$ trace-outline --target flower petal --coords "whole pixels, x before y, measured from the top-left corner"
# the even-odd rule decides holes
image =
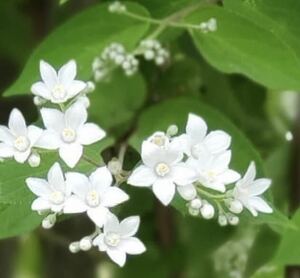
[[[90,188],[89,181],[87,177],[83,174],[74,172],[69,172],[65,174],[66,178],[66,183],[71,189],[74,194],[83,200],[86,198],[86,195]]]
[[[83,201],[83,200],[76,196],[71,196],[65,201],[64,208],[64,213],[68,214],[73,213],[81,213],[87,211],[88,207]]]
[[[31,146],[34,146],[35,144],[41,136],[43,132],[43,130],[41,128],[31,125],[29,126],[28,127],[28,137],[31,143]]]
[[[235,182],[241,178],[240,174],[233,170],[229,169],[227,170],[218,176],[218,181],[225,184],[230,184]]]
[[[110,213],[108,209],[104,207],[100,206],[96,208],[90,208],[87,210],[87,214],[92,221],[99,227],[101,228],[106,222],[107,218]]]
[[[237,186],[249,186],[254,180],[256,176],[256,167],[254,162],[252,161],[248,167],[248,168],[244,176],[241,180],[237,182]]]
[[[5,158],[9,158],[14,156],[14,149],[13,147],[8,145],[4,143],[0,143],[0,157]]]
[[[172,172],[171,173],[172,179],[177,185],[181,185],[181,186],[190,184],[196,181],[197,179],[197,175],[194,169],[190,168],[184,163],[180,163],[176,165],[175,164],[172,168]]]
[[[123,238],[131,237],[137,233],[140,223],[140,217],[138,216],[132,216],[124,219],[120,224],[120,232]]]
[[[213,154],[218,154],[223,152],[227,150],[229,147],[231,143],[231,138],[226,132],[219,130],[215,131],[213,131],[208,134],[204,140],[204,143],[209,151]]]
[[[227,169],[229,164],[231,160],[231,151],[227,151],[223,153],[218,155],[213,158],[213,170],[219,173],[221,173]]]
[[[80,143],[81,144],[85,145],[89,145],[101,140],[102,139],[106,136],[106,132],[99,127],[98,125],[91,123],[87,123],[83,125],[78,129],[78,140]]]
[[[132,255],[136,255],[141,254],[146,251],[146,248],[144,244],[138,238],[134,237],[130,237],[130,238],[123,239],[118,247],[118,248],[123,250],[124,251],[128,254]]]
[[[204,138],[207,132],[207,126],[204,120],[200,117],[194,114],[190,113],[188,117],[188,120],[186,128],[186,133],[191,137],[192,141],[197,142],[201,142]]]
[[[98,246],[99,250],[99,251],[103,252],[107,250],[107,247],[105,243],[104,238],[105,235],[103,233],[99,235],[93,240],[93,245],[96,246]]]
[[[139,166],[132,172],[132,173],[128,179],[127,183],[131,185],[136,186],[147,187],[153,185],[153,183],[157,180],[157,176],[153,171],[153,169],[143,165]]]
[[[177,188],[178,192],[182,198],[188,201],[192,200],[197,196],[197,192],[195,186],[193,184],[189,184],[189,185],[182,186],[178,186]]]
[[[64,176],[61,168],[59,163],[57,161],[50,169],[47,176],[48,182],[53,189],[56,190],[63,192],[65,192],[66,189]]]
[[[124,191],[119,188],[115,187],[110,187],[105,193],[102,197],[101,195],[102,202],[101,204],[106,207],[113,207],[126,201],[130,198],[129,197]]]
[[[107,249],[107,253],[111,260],[118,264],[121,268],[122,267],[125,265],[126,259],[126,253],[123,251],[116,249],[116,248],[114,249],[110,248],[112,249]]]
[[[110,232],[115,232],[119,233],[120,231],[120,224],[118,218],[113,214],[109,212],[109,213],[105,222],[104,229],[104,233],[106,234]]]
[[[27,151],[23,152],[15,151],[14,154],[14,158],[17,162],[22,164],[27,160],[31,153],[31,149],[29,148]]]
[[[261,194],[265,192],[270,186],[272,182],[270,179],[265,178],[261,178],[256,180],[248,187],[249,194],[252,196],[260,195]]]
[[[26,123],[24,117],[20,111],[18,109],[14,108],[10,114],[9,119],[8,126],[12,133],[16,136],[21,136],[19,135],[26,136],[27,136],[27,128]]]
[[[64,114],[60,111],[56,109],[44,108],[43,107],[40,111],[44,125],[47,129],[53,130],[59,133],[63,130],[64,126]]]
[[[258,197],[251,197],[248,202],[249,202],[249,205],[253,207],[256,210],[265,213],[272,213],[273,211],[273,210],[262,198]]]
[[[50,92],[48,87],[42,82],[35,82],[31,87],[31,92],[35,95],[39,96],[47,100],[50,100],[51,98],[51,92]]]
[[[146,166],[153,168],[151,167],[153,167],[158,163],[160,159],[161,149],[160,147],[152,143],[147,141],[143,141],[141,149],[141,154],[142,160]]]
[[[172,200],[175,194],[175,187],[174,183],[167,179],[158,179],[153,185],[153,191],[156,197],[160,200],[163,205],[167,206]]]
[[[67,87],[68,86],[71,84],[75,77],[77,72],[77,66],[75,61],[74,60],[70,60],[69,62],[64,65],[59,69],[58,74],[59,83]]]
[[[40,197],[45,197],[46,199],[51,192],[49,185],[46,180],[38,178],[31,178],[31,177],[26,179],[26,183],[30,190],[36,195]]]
[[[43,198],[40,197],[36,199],[32,202],[31,209],[36,211],[40,211],[47,210],[51,208],[51,205],[49,201]]]
[[[61,146],[59,150],[59,154],[61,158],[70,168],[74,168],[79,161],[81,157],[83,152],[83,148],[81,145],[77,144],[65,144]]]
[[[75,130],[76,130],[86,122],[87,118],[87,111],[85,107],[80,103],[76,102],[78,103],[73,104],[71,107],[66,110],[65,115],[65,120],[66,126],[74,129]]]
[[[5,126],[1,125],[0,128],[0,141],[2,141],[7,144],[12,145],[15,139],[15,138],[11,133],[9,129]]]
[[[69,86],[67,90],[68,92],[68,96],[71,98],[75,96],[84,90],[87,86],[87,84],[85,82],[77,80],[74,80]]]
[[[92,184],[97,190],[98,191],[103,192],[108,189],[111,185],[113,181],[113,179],[112,175],[106,166],[99,168],[92,173],[89,178]]]
[[[44,82],[46,85],[50,90],[57,84],[58,80],[56,71],[51,65],[46,62],[42,60],[40,62],[40,71],[41,77]]]
[[[40,148],[51,150],[55,150],[59,148],[63,143],[61,139],[59,134],[57,132],[50,130],[44,130],[41,135],[39,139],[36,142],[34,146]]]

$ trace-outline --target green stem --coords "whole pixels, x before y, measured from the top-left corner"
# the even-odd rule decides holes
[[[85,155],[84,156],[83,154],[82,159],[89,163],[93,165],[93,166],[100,167],[101,165],[92,159]]]
[[[199,188],[197,188],[198,193],[203,195],[212,199],[224,199],[226,197],[225,194],[215,194],[217,195],[208,192],[203,189]]]

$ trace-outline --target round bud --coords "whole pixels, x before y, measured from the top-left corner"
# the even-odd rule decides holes
[[[226,216],[224,214],[220,214],[218,218],[218,222],[220,226],[226,226],[228,223]]]
[[[34,168],[34,167],[38,167],[40,165],[41,159],[40,155],[36,152],[33,152],[28,159],[28,162],[30,166]]]
[[[229,224],[234,226],[238,225],[239,221],[239,218],[237,216],[233,215],[229,214],[231,215],[228,215],[228,220]]]
[[[55,225],[56,221],[56,216],[55,214],[51,214],[49,215],[45,218],[43,219],[42,223],[42,227],[45,229],[50,229]]]
[[[215,211],[214,207],[210,204],[209,203],[205,203],[201,208],[200,210],[201,212],[202,217],[206,219],[212,219],[214,217]]]
[[[96,87],[94,82],[90,81],[89,80],[86,84],[86,90],[85,88],[86,92],[86,93],[90,93],[94,91]]]
[[[71,253],[75,253],[74,254],[79,252],[80,250],[79,242],[72,242],[69,246],[69,250]]]
[[[194,216],[198,216],[200,212],[199,209],[195,209],[189,206],[188,211],[190,215]]]
[[[125,58],[123,54],[118,54],[115,58],[115,60],[114,60],[117,65],[120,65],[124,62]]]
[[[228,209],[232,212],[238,214],[242,212],[243,210],[243,206],[241,202],[237,200],[233,200],[231,201],[230,201],[228,205]]]
[[[112,160],[108,162],[108,168],[110,172],[114,175],[117,175],[121,173],[122,171],[122,166],[120,162],[117,158],[113,158]]]
[[[177,125],[170,125],[167,130],[167,132],[166,132],[168,136],[174,136],[178,133],[178,129]]]
[[[155,55],[154,51],[152,50],[146,50],[144,53],[144,58],[149,61],[150,60],[154,59]]]
[[[189,206],[194,209],[198,209],[198,210],[200,209],[202,205],[202,201],[198,198],[193,199],[190,203]]]
[[[90,238],[91,237],[85,237],[81,239],[79,243],[79,246],[82,251],[87,251],[91,249],[92,247],[92,242]]]
[[[165,62],[165,61],[164,57],[160,56],[156,57],[155,60],[156,65],[158,65],[159,66],[164,64]]]
[[[35,96],[33,99],[33,101],[36,106],[40,106],[46,103],[46,100],[38,96]]]

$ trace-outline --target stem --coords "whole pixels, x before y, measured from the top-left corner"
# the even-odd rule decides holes
[[[85,155],[84,156],[83,154],[82,159],[89,163],[93,165],[93,166],[100,167],[101,165],[92,159]]]
[[[123,169],[123,167],[124,159],[127,148],[127,144],[125,143],[121,145],[118,156],[118,159]]]
[[[207,197],[214,199],[224,199],[226,197],[225,194],[218,194],[216,195],[208,192],[202,189],[198,188],[197,187],[197,191],[201,194],[206,196]]]

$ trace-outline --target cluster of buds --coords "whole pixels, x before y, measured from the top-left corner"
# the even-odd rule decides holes
[[[126,10],[126,6],[121,3],[122,2],[116,1],[112,3],[111,3],[108,8],[109,10],[109,12],[114,13],[124,13]]]
[[[208,21],[204,22],[203,22],[199,25],[199,29],[204,33],[213,32],[217,31],[217,20],[214,18],[210,18]]]
[[[168,50],[162,47],[161,43],[159,41],[151,39],[147,39],[140,42],[140,49],[143,54],[144,58],[148,61],[152,61],[153,60],[157,66],[160,66],[164,64],[169,60],[170,56],[170,54]]]

